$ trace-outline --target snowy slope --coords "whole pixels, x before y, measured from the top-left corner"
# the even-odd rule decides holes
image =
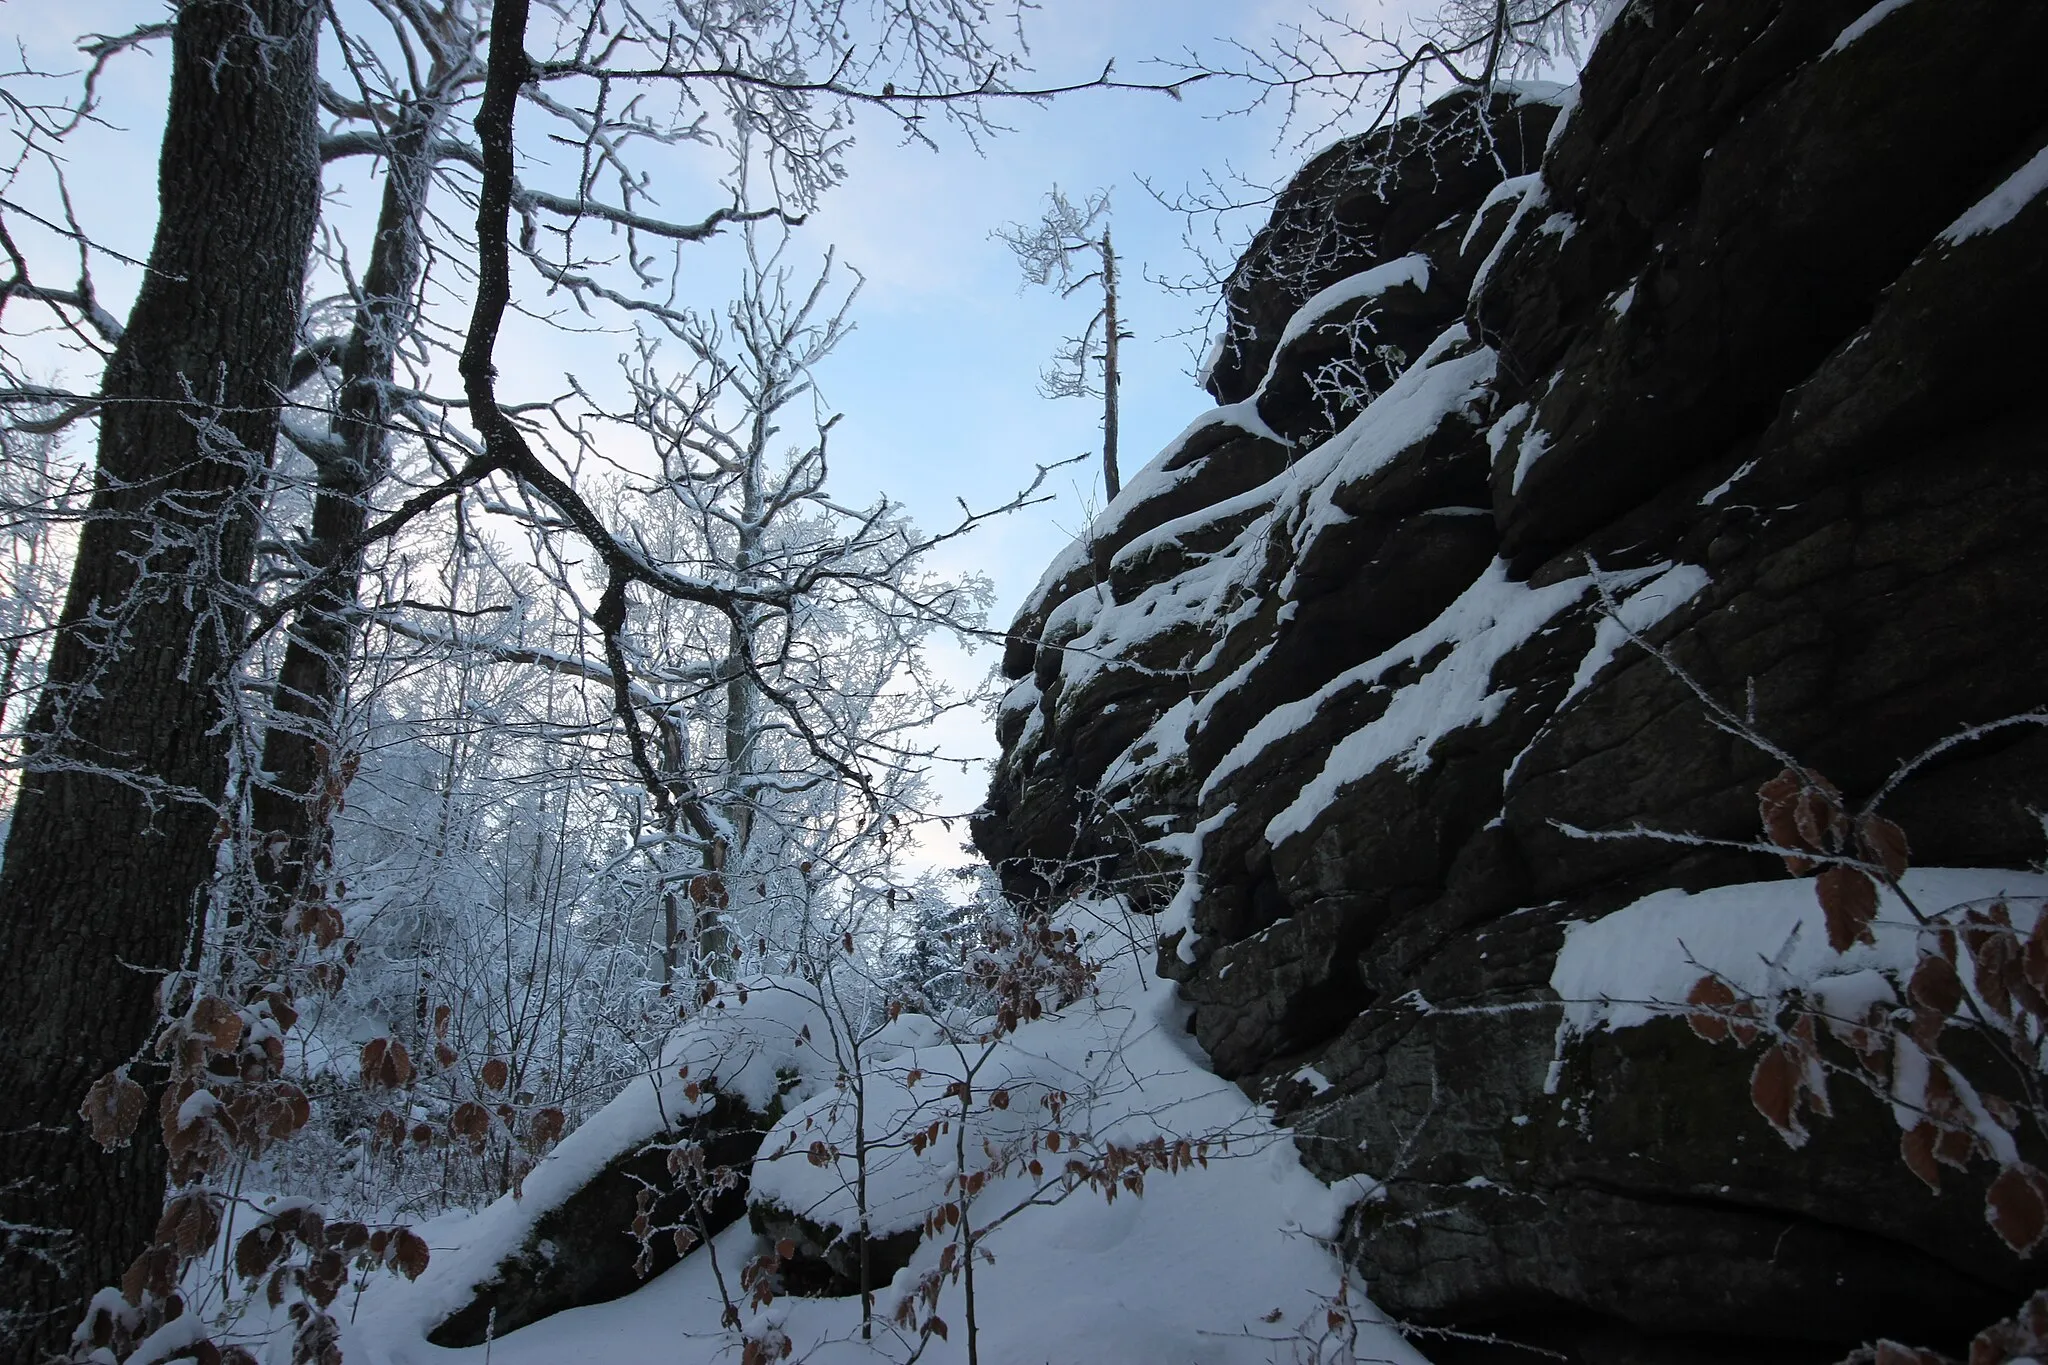
[[[1151,976],[1146,930],[1110,905],[1076,912],[1103,961],[1096,995],[1017,1031],[984,1061],[977,1083],[1005,1087],[1017,1098],[1001,1120],[1015,1127],[1041,1111],[1025,1099],[1053,1087],[1072,1096],[1060,1124],[1092,1151],[1111,1141],[1134,1145],[1155,1136],[1208,1142],[1208,1165],[1148,1174],[1141,1194],[1108,1199],[1086,1188],[1065,1196],[1020,1172],[985,1188],[972,1207],[979,1221],[1022,1207],[988,1235],[976,1293],[980,1359],[992,1365],[1154,1360],[1229,1365],[1346,1358],[1334,1352],[1328,1304],[1340,1293],[1341,1266],[1325,1246],[1344,1207],[1370,1191],[1356,1180],[1330,1189],[1300,1167],[1290,1135],[1206,1067],[1170,985]],[[426,1229],[436,1260],[418,1284],[378,1278],[345,1323],[346,1358],[361,1365],[426,1365],[459,1360],[511,1365],[582,1361],[675,1365],[740,1358],[739,1338],[719,1326],[723,1309],[709,1256],[700,1250],[626,1299],[560,1314],[479,1348],[444,1351],[423,1336],[476,1268],[509,1250],[529,1222],[518,1201],[507,1199],[471,1217],[444,1219]],[[786,1332],[800,1361],[906,1360],[917,1350],[917,1338],[889,1327],[861,1343],[858,1300],[781,1298],[744,1316],[747,1333]],[[832,1168],[774,1156],[788,1146],[801,1156],[830,1093],[795,1106],[767,1139],[755,1171],[756,1189],[825,1220],[847,1217],[845,1187]],[[917,1159],[905,1148],[877,1172],[877,1224],[914,1226],[945,1199],[951,1141]],[[654,1087],[637,1085],[533,1172],[530,1192],[588,1170],[593,1152],[616,1148],[618,1133],[644,1129]],[[895,1089],[899,1106],[927,1100],[959,1058],[928,1026],[896,1029],[896,1045],[877,1048],[877,1075],[925,1071],[920,1086]],[[949,1282],[936,1305],[949,1337],[930,1341],[920,1360],[967,1360],[963,1288]],[[1358,1326],[1357,1356],[1402,1363],[1425,1359],[1388,1327]],[[932,1238],[876,1300],[883,1323],[941,1253]],[[729,1283],[760,1240],[742,1223],[720,1235],[714,1247]],[[895,1115],[876,1113],[870,1125],[886,1127]],[[1366,1314],[1353,1284],[1348,1301]]]

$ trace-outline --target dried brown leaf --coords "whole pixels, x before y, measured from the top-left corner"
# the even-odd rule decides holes
[[[1768,842],[1780,849],[1796,849],[1807,845],[1794,817],[1794,807],[1804,786],[1801,775],[1789,768],[1760,787],[1758,795],[1760,816]],[[1789,852],[1782,855],[1789,871],[1801,876],[1815,866],[1813,860]]]
[[[146,1297],[167,1298],[176,1288],[179,1258],[175,1248],[158,1242],[148,1248],[129,1266],[122,1279],[121,1288],[123,1296],[130,1304],[141,1306]]]
[[[2036,1291],[2013,1316],[1984,1329],[1971,1343],[1969,1365],[2006,1365],[2010,1362],[2040,1358],[2048,1353],[2048,1291]]]
[[[325,1218],[318,1209],[308,1206],[302,1207],[279,1214],[275,1221],[308,1247],[320,1245],[325,1239]]]
[[[394,1089],[401,1088],[410,1082],[414,1073],[409,1054],[402,1043],[393,1038],[377,1038],[363,1046],[360,1056],[361,1075],[365,1087]]]
[[[1730,1024],[1726,1015],[1736,1003],[1736,995],[1726,982],[1715,976],[1707,975],[1700,978],[1688,992],[1686,1003],[1694,1008],[1687,1016],[1687,1024],[1698,1037],[1717,1044],[1730,1036]]]
[[[1860,1020],[1829,1014],[1825,1018],[1831,1036],[1855,1053],[1866,1071],[1881,1080],[1887,1073],[1890,1044],[1887,1034],[1887,1011],[1881,1003],[1873,1003]]]
[[[313,1254],[309,1259],[304,1278],[305,1287],[321,1308],[330,1306],[347,1279],[347,1259],[337,1250],[323,1249]]]
[[[1875,938],[1870,926],[1878,911],[1877,888],[1868,875],[1858,869],[1837,864],[1825,868],[1816,880],[1816,893],[1824,914],[1830,946],[1837,952],[1843,952],[1856,943],[1874,944]]]
[[[271,1223],[264,1223],[250,1230],[237,1241],[235,1256],[236,1272],[244,1278],[252,1281],[262,1276],[284,1257],[289,1250],[290,1240],[286,1233]]]
[[[309,1099],[301,1089],[287,1082],[278,1082],[271,1088],[266,1131],[270,1138],[280,1140],[289,1137],[305,1126],[310,1120],[311,1115]]]
[[[2020,946],[2006,964],[2003,979],[2010,1000],[2024,1016],[2039,1020],[2048,1018],[2048,997],[2044,997],[2027,978],[2022,962],[2026,948]]]
[[[1947,1026],[1948,1017],[1930,1010],[1914,1010],[1907,1022],[1907,1035],[1920,1050],[1932,1056],[1938,1052],[1940,1036]]]
[[[363,1045],[359,1054],[359,1067],[362,1083],[367,1087],[373,1088],[379,1085],[386,1053],[390,1045],[390,1039],[378,1037]]]
[[[1798,1109],[1802,1084],[1802,1066],[1796,1054],[1784,1044],[1777,1044],[1768,1049],[1759,1059],[1752,1072],[1751,1093],[1754,1106],[1791,1146],[1797,1147],[1804,1142],[1806,1134],[1799,1120]]]
[[[1839,790],[1826,778],[1809,770],[1802,774],[1802,790],[1793,803],[1794,820],[1807,846],[1822,852],[1833,853],[1840,850],[1848,832],[1848,822]]]
[[[190,1013],[192,1031],[206,1040],[216,1052],[229,1052],[236,1048],[243,1034],[243,1022],[239,1013],[231,1003],[217,996],[205,996],[196,1001]]]
[[[327,1247],[349,1255],[362,1251],[368,1244],[372,1234],[366,1225],[358,1221],[349,1220],[328,1224],[324,1240]]]
[[[1990,927],[1973,931],[1965,929],[1964,940],[1971,956],[1976,993],[1986,1008],[2000,1020],[2011,1020],[2012,1013],[2011,979],[2020,975],[2018,944],[2010,932],[2000,928]]]
[[[1986,1216],[1992,1227],[2011,1249],[2022,1255],[2028,1254],[2048,1230],[2048,1181],[2039,1170],[2024,1162],[2015,1162],[2003,1168],[1988,1189],[1986,1196]]]
[[[281,990],[268,992],[265,996],[272,1017],[280,1030],[288,1031],[294,1027],[299,1017],[295,1004],[291,996]]]
[[[559,1140],[563,1133],[566,1121],[564,1112],[560,1108],[548,1107],[537,1111],[531,1118],[531,1143],[536,1150]]]
[[[131,1080],[124,1065],[102,1077],[89,1088],[78,1114],[89,1125],[93,1140],[103,1148],[112,1149],[127,1146],[146,1106],[146,1096],[142,1086]]]
[[[1909,868],[1909,850],[1907,838],[1902,828],[1891,820],[1872,814],[1864,814],[1857,823],[1859,845],[1867,861],[1881,866],[1889,879],[1896,882]]]
[[[1967,1170],[1970,1163],[1978,1153],[1981,1143],[1976,1134],[1967,1128],[1937,1125],[1938,1131],[1934,1146],[1934,1154],[1937,1161],[1954,1169]]]
[[[410,1229],[399,1229],[392,1242],[391,1262],[408,1280],[417,1280],[430,1264],[430,1251],[426,1242]]]
[[[1761,1029],[1758,1021],[1760,1014],[1754,1001],[1740,998],[1730,1009],[1731,1019],[1730,1025],[1731,1033],[1738,1046],[1747,1047],[1756,1042],[1761,1035]]]
[[[1932,1122],[1922,1119],[1904,1132],[1900,1141],[1901,1158],[1910,1170],[1934,1192],[1940,1192],[1940,1171],[1934,1155],[1936,1128]]]
[[[210,1249],[221,1228],[222,1204],[218,1197],[202,1191],[188,1191],[175,1196],[167,1202],[156,1232],[156,1243],[172,1246],[181,1257],[190,1258]]]
[[[482,1105],[473,1101],[465,1101],[454,1109],[449,1121],[449,1130],[452,1135],[466,1140],[474,1149],[481,1150],[490,1129],[490,1112]]]
[[[1945,1016],[1952,1016],[1960,1005],[1963,997],[1963,987],[1956,969],[1944,958],[1924,953],[1920,958],[1909,981],[1908,995],[1915,1004]]]
[[[2028,980],[2039,992],[2048,995],[2048,908],[2044,908],[2038,915],[2021,953],[2021,966]]]
[[[1801,1068],[1801,1086],[1806,1104],[1816,1115],[1832,1118],[1833,1112],[1827,1089],[1827,1072],[1819,1053],[1815,1016],[1807,1012],[1799,1016],[1793,1027],[1790,1045]]]

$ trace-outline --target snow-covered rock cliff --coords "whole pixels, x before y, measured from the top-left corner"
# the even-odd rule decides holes
[[[1683,917],[1644,919],[1657,895],[1781,879],[1776,858],[1728,846],[1576,837],[1635,824],[1738,843],[1757,839],[1757,789],[1782,763],[1719,727],[1682,679],[1627,638],[1640,632],[1708,693],[1860,800],[1903,759],[1950,733],[2040,706],[2048,673],[2048,421],[2039,397],[2048,362],[2048,84],[2038,73],[2048,7],[1981,0],[1638,0],[1607,31],[1577,88],[1461,98],[1317,157],[1295,182],[1230,285],[1230,329],[1207,376],[1216,406],[1142,470],[1047,575],[1011,631],[1000,765],[976,839],[1020,894],[1086,879],[1118,885],[1158,918],[1161,970],[1177,979],[1214,1067],[1280,1108],[1312,1170],[1384,1182],[1347,1220],[1344,1245],[1381,1307],[1411,1320],[1499,1328],[1594,1361],[1825,1360],[1876,1334],[1948,1343],[2006,1312],[2041,1275],[1991,1235],[1978,1197],[1931,1195],[1897,1158],[1899,1129],[1877,1099],[1850,1083],[1801,1149],[1783,1144],[1750,1106],[1750,1056],[1698,1040],[1669,1009],[1610,1028],[1565,1027],[1579,985],[1626,993],[1628,974],[1558,975],[1568,931],[1626,908],[1683,959]],[[1888,798],[1920,865],[2022,870],[2042,857],[2048,736],[2017,726],[1942,754]],[[1790,931],[1799,897],[1752,896]]]

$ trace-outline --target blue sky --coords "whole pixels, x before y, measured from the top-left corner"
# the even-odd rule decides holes
[[[1004,223],[1034,218],[1049,187],[1113,191],[1130,330],[1123,390],[1125,468],[1133,469],[1207,403],[1190,379],[1192,341],[1171,335],[1201,324],[1207,300],[1171,295],[1147,283],[1145,274],[1183,277],[1193,266],[1181,246],[1182,220],[1153,201],[1139,180],[1174,191],[1210,172],[1240,170],[1269,179],[1306,155],[1278,138],[1271,119],[1226,116],[1243,92],[1198,88],[1180,103],[1155,95],[1089,92],[1042,106],[1012,105],[998,111],[1010,128],[977,154],[961,137],[942,131],[939,151],[904,143],[879,119],[861,125],[846,179],[801,232],[815,250],[830,244],[868,280],[855,311],[858,330],[821,375],[828,398],[845,416],[838,434],[844,499],[886,490],[935,525],[960,495],[976,505],[1001,498],[1035,463],[1097,448],[1100,416],[1088,401],[1047,402],[1036,395],[1037,373],[1063,335],[1085,318],[1085,304],[1022,288],[1007,250],[988,235]],[[1122,79],[1156,79],[1166,73],[1146,59],[1270,35],[1298,6],[1195,0],[1162,6],[1130,0],[1051,0],[1026,16],[1032,64],[1047,81],[1089,77],[1112,58]],[[132,255],[145,254],[153,224],[155,162],[168,55],[164,44],[118,59],[105,82],[104,124],[73,141],[72,185],[82,219],[96,238]],[[156,0],[96,0],[58,5],[41,0],[0,0],[0,27],[47,70],[79,66],[70,44],[80,32],[116,32],[165,13]],[[1010,609],[1096,493],[1074,470],[1060,484],[1065,506],[1028,517],[973,552],[975,565],[999,576]],[[570,361],[580,374],[621,350],[621,337],[527,337],[509,366],[543,386]],[[731,252],[712,245],[685,257],[686,288],[716,300],[737,275]],[[344,170],[329,186],[344,236],[362,237],[374,186],[351,183]],[[720,200],[680,159],[664,206],[679,218],[696,216]],[[118,315],[134,288],[133,273],[104,258],[94,267],[104,296]]]
[[[1021,287],[1016,265],[992,230],[1036,215],[1048,188],[1112,191],[1126,283],[1122,463],[1127,476],[1209,404],[1190,377],[1200,340],[1178,335],[1202,326],[1209,300],[1165,292],[1146,277],[1183,277],[1197,266],[1181,245],[1185,222],[1146,194],[1141,179],[1167,191],[1232,171],[1271,182],[1314,151],[1284,137],[1271,117],[1231,115],[1246,93],[1214,86],[1177,102],[1155,95],[1097,92],[1000,111],[1010,130],[975,152],[959,135],[941,134],[939,151],[904,143],[878,119],[860,124],[846,179],[801,231],[811,251],[830,245],[867,280],[854,312],[857,329],[818,376],[829,404],[845,415],[834,435],[837,497],[855,505],[887,492],[931,529],[957,515],[957,498],[979,508],[1004,501],[1039,465],[1100,448],[1099,406],[1039,398],[1036,377],[1063,335],[1085,320],[1088,304]],[[1211,0],[1048,0],[1026,17],[1032,64],[1047,82],[1087,78],[1113,58],[1123,79],[1155,79],[1166,73],[1146,59],[1263,40],[1305,13],[1296,3]],[[169,55],[162,45],[119,60],[106,81],[105,126],[88,130],[72,145],[72,184],[82,220],[98,239],[135,256],[146,252],[153,222],[155,161]],[[1093,461],[1060,471],[1047,488],[1054,500],[1011,517],[948,550],[940,567],[987,572],[997,585],[996,625],[1005,623],[1051,559],[1100,503],[1099,468]],[[45,70],[77,67],[69,45],[81,31],[117,32],[165,13],[155,0],[0,0],[0,26]],[[626,343],[617,332],[564,336],[529,327],[512,332],[503,359],[508,385],[560,392],[563,371],[604,375]],[[683,160],[655,170],[663,208],[678,218],[697,217],[720,201],[701,169]],[[738,276],[731,246],[694,248],[684,257],[685,292],[706,303],[724,296]],[[338,175],[330,188],[331,218],[363,254],[371,188]],[[96,267],[103,296],[118,316],[134,287],[133,274],[106,260]],[[963,718],[944,737],[957,751],[988,752],[987,724]],[[981,776],[955,774],[944,782],[947,803],[960,810],[979,800]],[[979,675],[991,660],[988,654],[947,664],[962,681]]]

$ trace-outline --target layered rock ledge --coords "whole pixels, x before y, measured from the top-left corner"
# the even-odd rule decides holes
[[[1655,896],[1783,879],[1778,859],[1732,846],[1757,837],[1757,789],[1782,763],[1718,725],[1693,685],[1859,799],[1945,735],[2039,707],[2048,675],[2048,431],[2039,376],[2048,370],[2048,83],[2032,68],[2048,34],[2048,8],[1980,0],[1637,0],[1603,34],[1578,87],[1453,96],[1421,116],[1326,150],[1299,175],[1231,281],[1228,334],[1207,379],[1217,404],[1147,466],[1046,575],[1010,632],[1000,764],[975,837],[1021,895],[1082,878],[1118,885],[1160,918],[1162,969],[1179,980],[1215,1069],[1273,1103],[1319,1174],[1382,1182],[1348,1222],[1345,1248],[1382,1308],[1411,1322],[1498,1331],[1590,1361],[1824,1361],[1879,1335],[1954,1347],[2044,1279],[1993,1237],[1962,1174],[1936,1197],[1900,1163],[1893,1116],[1854,1083],[1835,1086],[1836,1115],[1794,1150],[1750,1106],[1750,1055],[1699,1040],[1676,1015],[1574,1031],[1556,973],[1567,935]],[[1888,798],[1921,866],[2019,870],[2042,859],[2048,735],[2014,726],[1942,753]],[[1640,825],[1709,842],[1578,837]],[[1502,1348],[1441,1342],[1437,1358],[1512,1359]]]

